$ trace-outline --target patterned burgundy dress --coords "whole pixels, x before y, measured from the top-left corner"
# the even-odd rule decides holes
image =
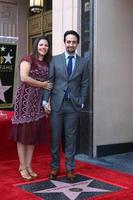
[[[12,130],[10,135],[10,139],[12,139],[17,142],[20,142],[26,145],[33,145],[38,144],[45,143],[47,138],[47,130],[48,130],[45,123],[45,114],[42,105],[43,88],[35,87],[29,85],[21,81],[16,91],[16,97],[14,107],[14,115],[12,121]],[[33,57],[33,55],[29,55],[25,57],[24,57],[21,62],[23,61],[27,61],[31,63],[30,76],[34,79],[41,81],[43,81],[47,80],[48,74],[48,66],[44,61],[40,61]]]

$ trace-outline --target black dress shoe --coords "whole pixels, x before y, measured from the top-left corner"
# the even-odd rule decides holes
[[[56,179],[56,178],[59,174],[59,169],[56,169],[52,168],[50,174],[49,175],[49,179]]]
[[[69,170],[71,171],[67,171],[67,179],[71,182],[73,182],[75,180],[76,176],[77,175],[75,175],[73,170]]]

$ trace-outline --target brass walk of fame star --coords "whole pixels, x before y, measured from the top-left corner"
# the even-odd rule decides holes
[[[51,180],[51,181],[56,187],[48,189],[40,190],[33,193],[64,193],[70,200],[74,200],[83,192],[111,192],[110,190],[102,189],[91,187],[89,186],[93,180],[92,178],[91,180],[83,181],[76,183],[71,184],[69,183],[63,183],[65,182]]]
[[[1,79],[0,82],[0,100],[3,100],[1,101],[6,102],[5,99],[4,92],[8,90],[8,89],[12,87],[13,86],[2,86]]]

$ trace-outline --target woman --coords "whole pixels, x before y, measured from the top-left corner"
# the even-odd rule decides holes
[[[12,120],[12,125],[13,125],[11,134],[10,138],[17,142],[17,150],[20,164],[19,167],[19,171],[22,178],[26,180],[30,180],[39,176],[32,169],[32,160],[34,149],[36,144],[45,143],[46,141],[46,132],[44,123],[44,119],[45,115],[44,110],[42,106],[42,100],[43,90],[45,89],[49,90],[52,89],[52,83],[47,81],[48,71],[48,64],[51,58],[50,53],[49,41],[45,36],[41,36],[35,40],[33,45],[32,54],[27,55],[21,60],[19,70],[20,68],[20,83],[17,89],[16,94],[15,104],[14,111],[14,116]]]

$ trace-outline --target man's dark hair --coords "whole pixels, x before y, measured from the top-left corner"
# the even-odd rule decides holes
[[[44,57],[44,61],[48,63],[50,62],[51,58],[51,52],[50,43],[49,39],[45,36],[40,36],[36,38],[33,44],[32,48],[32,52],[33,56],[36,56],[34,57],[38,58],[38,44],[41,39],[43,39],[47,41],[48,43],[49,48],[47,53]]]
[[[66,36],[70,34],[74,35],[75,37],[76,35],[77,41],[79,44],[80,37],[78,33],[76,31],[72,30],[69,30],[65,32],[64,35],[64,43],[66,40]]]

